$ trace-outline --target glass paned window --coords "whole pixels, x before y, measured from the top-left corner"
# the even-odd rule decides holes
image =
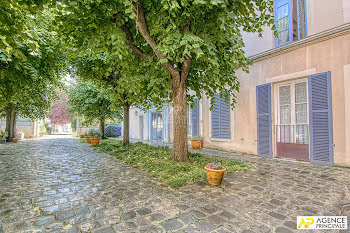
[[[278,39],[278,43],[281,44],[289,41],[289,14],[288,16],[289,7],[288,0],[277,0],[276,3],[277,9],[277,13],[275,17],[277,22]]]
[[[162,128],[163,126],[162,112],[158,112],[158,128]]]
[[[296,136],[295,134],[296,139],[296,143],[305,144],[309,143],[308,142],[308,123],[307,116],[308,118],[307,109],[307,86],[306,82],[302,82],[304,83],[299,83],[295,84],[295,106]]]
[[[291,103],[290,90],[290,86],[281,86],[279,89],[280,97],[279,95],[280,109],[280,124],[290,124],[291,122]]]
[[[152,113],[152,126],[153,128],[157,128],[157,114],[156,113]]]
[[[282,45],[286,43],[305,38],[307,35],[306,11],[305,0],[275,0],[275,18],[278,36],[276,39],[276,46]]]
[[[303,83],[299,83],[295,84],[295,110],[296,124],[307,124],[307,87],[305,82]]]
[[[306,18],[305,4],[305,0],[297,0],[298,12],[298,33],[299,39],[302,39],[306,37]]]

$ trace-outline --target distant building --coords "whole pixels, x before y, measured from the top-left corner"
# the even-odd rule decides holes
[[[31,136],[38,137],[39,135],[39,127],[40,123],[39,120],[33,120],[28,118],[24,118],[18,117],[16,124],[17,133],[24,133],[24,137],[27,138],[28,138]],[[5,131],[6,127],[6,119],[2,118],[4,119],[0,119],[0,129],[1,131]]]

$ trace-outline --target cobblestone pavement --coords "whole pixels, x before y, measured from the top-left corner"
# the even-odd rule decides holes
[[[59,137],[23,141],[17,144],[0,145],[0,233],[9,232],[97,232],[101,233],[120,232],[234,232],[296,232],[296,215],[350,215],[350,169],[329,167],[267,159],[262,159],[250,155],[206,149],[200,151],[205,154],[239,159],[253,164],[257,167],[249,171],[226,175],[221,188],[210,187],[205,184],[197,184],[174,190],[161,186],[157,180],[142,172],[122,163],[111,156],[95,151],[86,144],[81,144],[77,139],[68,137]]]

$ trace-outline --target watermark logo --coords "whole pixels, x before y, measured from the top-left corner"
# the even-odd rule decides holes
[[[297,219],[297,229],[347,229],[347,216],[298,216]]]

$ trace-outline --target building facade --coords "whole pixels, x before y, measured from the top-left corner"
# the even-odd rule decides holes
[[[18,134],[23,133],[24,138],[29,138],[30,136],[34,137],[38,137],[39,135],[39,130],[40,124],[39,120],[35,120],[27,118],[23,118],[19,117],[18,118],[16,122],[16,129]],[[0,119],[0,131],[5,131],[6,129],[6,119]]]
[[[210,99],[205,97],[198,103],[198,116],[194,113],[194,122],[198,121],[198,134],[203,137],[205,147],[246,152],[264,157],[275,157],[326,165],[341,165],[350,166],[350,0],[344,0],[305,0],[274,0],[275,20],[279,37],[275,38],[273,31],[266,27],[261,38],[254,34],[243,33],[246,55],[254,61],[249,74],[239,71],[240,91],[237,95],[237,102],[233,111],[221,97],[219,93],[215,96],[217,100],[214,109],[210,112]],[[169,138],[172,143],[172,122],[169,116]],[[193,117],[189,113],[189,122],[193,122]],[[170,107],[168,113],[173,114]]]

